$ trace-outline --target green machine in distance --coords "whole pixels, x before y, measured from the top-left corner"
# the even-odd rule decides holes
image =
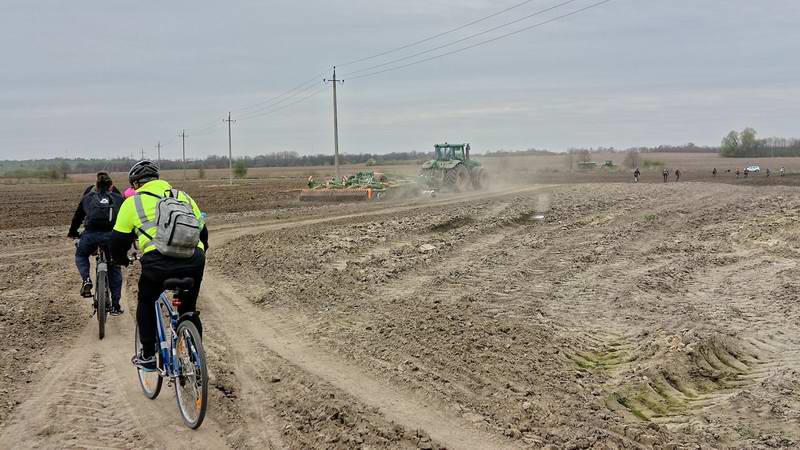
[[[462,192],[471,188],[476,190],[487,189],[489,182],[489,176],[485,169],[480,162],[470,159],[470,147],[469,143],[459,144],[435,144],[435,158],[424,163],[419,172],[420,184],[438,190],[451,190],[457,192]]]

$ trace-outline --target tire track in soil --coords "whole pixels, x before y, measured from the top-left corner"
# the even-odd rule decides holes
[[[105,340],[98,340],[96,318],[87,319],[85,328],[68,351],[64,352],[54,366],[45,374],[28,399],[19,406],[5,427],[0,430],[0,441],[9,448],[137,448],[218,449],[227,447],[220,430],[209,416],[199,430],[190,430],[183,425],[174,397],[174,390],[168,388],[166,381],[158,399],[154,401],[145,398],[139,386],[135,370],[129,361],[133,351],[134,320],[129,311],[123,288],[122,304],[126,312],[123,316],[109,318]]]
[[[676,304],[690,305],[715,321],[725,323],[732,337],[730,342],[714,343],[708,348],[691,354],[699,371],[707,374],[725,374],[719,378],[714,375],[710,379],[676,381],[663,376],[648,383],[649,391],[631,402],[621,402],[620,406],[640,419],[653,421],[674,428],[681,425],[697,422],[699,415],[719,415],[731,400],[766,380],[778,370],[800,371],[800,334],[791,327],[781,327],[781,313],[763,302],[769,287],[777,284],[776,277],[781,271],[795,267],[794,261],[782,261],[756,251],[739,251],[735,263],[705,271],[703,277],[690,286],[684,300],[675,299]],[[612,401],[611,409],[619,409]]]
[[[235,288],[212,270],[207,269],[206,278],[209,282],[205,295],[215,298],[214,302],[204,302],[204,307],[227,327],[236,327],[239,331],[232,339],[231,346],[244,354],[259,354],[259,345],[263,345],[286,361],[319,378],[366,404],[379,409],[386,418],[407,428],[424,430],[431,438],[450,448],[459,449],[510,448],[516,448],[512,443],[478,430],[461,418],[450,412],[444,407],[376,377],[340,359],[330,352],[307,340],[300,329],[302,325],[291,320],[255,306],[242,296],[234,294]],[[245,374],[251,384],[261,382],[249,374]]]
[[[39,440],[33,443],[32,447],[55,447],[66,444],[72,447],[87,448],[114,448],[119,449],[142,448],[152,448],[152,444],[135,430],[131,431],[129,425],[133,419],[129,408],[114,408],[113,404],[119,401],[107,376],[103,376],[107,368],[98,352],[91,355],[89,367],[81,371],[81,377],[72,379],[65,387],[51,414],[65,419],[65,423],[54,422],[46,426],[35,434]]]
[[[636,337],[648,328],[667,331],[700,322],[722,326],[732,337],[729,343],[711,343],[689,356],[696,371],[692,378],[674,379],[665,370],[649,377],[634,397],[622,396],[613,391],[607,402],[609,409],[623,415],[631,421],[651,421],[676,431],[682,430],[681,425],[704,424],[703,416],[729,419],[744,411],[730,412],[736,398],[763,383],[778,371],[800,372],[800,335],[794,329],[783,326],[785,317],[771,305],[769,287],[778,284],[774,274],[796,266],[793,261],[782,260],[761,250],[742,250],[741,246],[733,256],[723,254],[719,259],[736,261],[715,268],[709,262],[693,267],[689,285],[673,294],[662,294],[660,302],[679,311],[695,311],[691,319],[684,314],[672,318],[650,314],[647,308],[639,309],[638,317],[612,318],[599,313],[595,307],[604,305],[573,298],[558,304],[558,314],[566,315],[572,310],[596,316],[590,325],[598,330],[584,337],[585,344],[564,354],[581,371],[605,371],[611,378],[608,384],[612,390],[619,372],[631,371],[630,362],[647,363],[648,355],[628,356],[637,352],[642,344]],[[629,261],[616,263],[614,268],[604,265],[589,269],[581,283],[592,286],[593,299],[617,299],[639,294],[636,288],[603,283],[605,273],[629,273],[629,279],[646,279],[653,265],[634,257]],[[626,236],[633,246],[678,237],[692,243],[691,231],[685,232],[678,227],[686,222],[679,221],[652,233],[632,239],[630,233],[617,233]],[[735,197],[712,203],[722,210],[740,200]],[[614,253],[637,254],[628,245],[614,247]],[[656,209],[659,216],[668,215],[677,205],[672,204]],[[659,270],[669,269],[674,262],[655,261]],[[681,202],[706,203],[695,193],[692,198]],[[698,377],[698,373],[709,374],[708,378]],[[614,311],[617,305],[605,305]]]

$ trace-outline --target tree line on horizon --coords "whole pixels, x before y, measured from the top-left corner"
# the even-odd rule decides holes
[[[722,140],[719,152],[721,156],[726,157],[791,157],[800,156],[800,139],[771,137],[763,139],[758,139],[756,130],[748,127],[740,132],[730,131]]]
[[[585,155],[599,153],[718,153],[723,157],[773,157],[800,156],[800,139],[771,137],[758,140],[756,131],[751,128],[746,128],[740,132],[732,131],[723,138],[720,147],[700,146],[690,143],[679,145],[662,145],[651,147],[633,147],[622,149],[611,147],[571,148],[564,152],[532,148],[521,150],[497,150],[472,154],[484,157]],[[138,160],[131,158],[113,158],[109,159],[95,158],[53,158],[30,160],[10,160],[0,161],[0,177],[17,178],[65,179],[69,174],[100,172],[125,172]],[[236,165],[248,168],[267,167],[288,167],[333,166],[335,157],[328,154],[302,155],[295,151],[280,151],[260,155],[235,158]],[[420,163],[433,157],[433,152],[411,151],[381,154],[365,153],[340,155],[340,163],[347,164],[382,165],[413,162]],[[211,155],[205,158],[186,160],[187,169],[197,170],[228,168],[228,156]],[[183,169],[182,160],[163,159],[159,162],[163,170]]]

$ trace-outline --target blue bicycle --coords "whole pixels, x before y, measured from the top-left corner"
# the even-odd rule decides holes
[[[159,344],[157,355],[157,371],[147,370],[137,366],[139,383],[146,397],[153,400],[159,395],[164,377],[168,379],[168,383],[174,385],[177,403],[184,422],[189,428],[196,429],[202,424],[207,409],[208,377],[205,355],[200,334],[192,319],[196,313],[191,312],[178,316],[177,312],[181,299],[194,285],[193,278],[169,279],[163,283],[164,290],[155,304]],[[136,355],[141,353],[141,345],[137,325],[136,330],[135,345]],[[170,291],[173,295],[171,302],[168,296]]]

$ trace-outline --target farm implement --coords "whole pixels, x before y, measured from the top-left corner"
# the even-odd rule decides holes
[[[309,176],[308,188],[301,191],[299,201],[338,202],[378,200],[390,196],[418,195],[417,183],[410,177],[389,177],[383,173],[369,172],[359,172],[354,175],[344,177],[340,180],[333,178],[324,182],[318,182]]]

